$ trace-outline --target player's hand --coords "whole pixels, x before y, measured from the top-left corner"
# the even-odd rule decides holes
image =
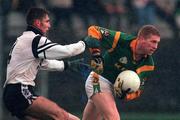
[[[114,84],[114,93],[116,97],[121,96],[122,92],[122,87],[123,81],[121,79],[117,79]]]
[[[84,61],[84,59],[82,58],[80,59],[79,59],[68,61],[64,61],[65,69],[65,70],[68,69],[72,70],[77,71],[81,68],[82,64]]]
[[[99,54],[92,54],[92,57],[90,65],[91,63],[91,67],[93,70],[94,71],[99,74],[101,74],[103,71],[103,59],[101,55],[100,56],[100,52]]]
[[[121,99],[127,98],[126,97],[127,95],[131,89],[129,87],[127,90],[123,91],[122,89],[121,94],[119,97]]]
[[[115,81],[114,86],[114,93],[115,97],[117,97],[121,99],[124,99],[131,89],[130,88],[124,91],[125,90],[122,90],[123,81],[120,79],[119,79]]]
[[[88,36],[82,39],[86,45],[88,49],[89,48],[96,48],[100,47],[100,41],[98,39]]]

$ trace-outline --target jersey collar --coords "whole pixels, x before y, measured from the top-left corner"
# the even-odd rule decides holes
[[[33,26],[28,25],[26,31],[32,31],[36,34],[39,34],[43,36],[44,35],[42,31],[39,29]]]
[[[135,55],[135,51],[137,44],[138,40],[137,42],[137,38],[133,40],[132,41],[130,44],[131,49],[133,53],[133,60],[135,60],[136,62]],[[146,58],[148,56],[146,55],[143,57]]]
[[[137,43],[137,39],[136,39],[132,40],[132,42],[130,44],[131,49],[133,54],[133,60],[135,60],[135,50]]]

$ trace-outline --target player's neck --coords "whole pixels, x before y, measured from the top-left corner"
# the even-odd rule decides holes
[[[139,61],[146,56],[142,54],[135,54],[135,61]]]
[[[141,59],[146,57],[148,55],[145,55],[143,51],[144,51],[142,44],[141,44],[139,40],[138,42],[135,49],[134,59],[137,61],[140,61]]]
[[[137,46],[136,48],[134,57],[136,58],[133,58],[137,61],[140,61],[141,59],[146,57],[145,53],[144,55],[141,48]]]

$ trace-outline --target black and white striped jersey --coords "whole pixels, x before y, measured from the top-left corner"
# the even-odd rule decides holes
[[[64,63],[63,61],[55,60],[69,57],[77,55],[85,51],[85,44],[82,40],[76,43],[67,45],[62,45],[55,43],[52,42],[45,37],[38,34],[36,34],[32,31],[26,31],[19,37],[18,37],[10,52],[9,57],[9,59],[7,69],[7,73],[5,85],[8,84],[22,83],[22,84],[35,86],[35,84],[34,80],[38,71],[39,68],[41,68],[49,70],[54,70],[63,71],[64,69]]]

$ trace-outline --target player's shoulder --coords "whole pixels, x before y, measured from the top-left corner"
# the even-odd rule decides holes
[[[29,31],[24,31],[22,35],[19,37],[18,38],[20,39],[31,40],[38,34],[33,33],[35,32]]]
[[[120,38],[122,41],[126,41],[129,42],[127,41],[131,42],[132,40],[136,39],[136,36],[135,35],[123,32],[121,32]]]
[[[132,41],[136,39],[136,36],[133,36],[133,35],[122,32],[120,33],[120,37],[118,41],[118,46],[121,47],[127,48],[125,47],[129,48],[132,42]]]

